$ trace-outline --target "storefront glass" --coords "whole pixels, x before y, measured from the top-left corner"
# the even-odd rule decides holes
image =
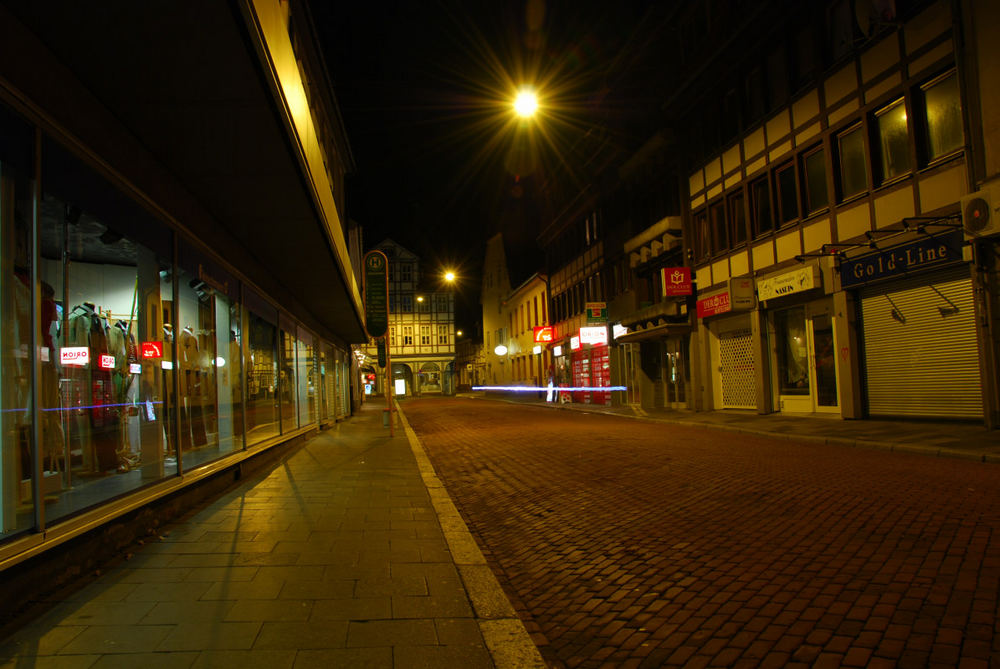
[[[180,386],[180,441],[185,469],[210,461],[242,447],[242,420],[236,422],[237,412],[233,409],[241,404],[239,387],[240,375],[238,286],[237,281],[191,246],[182,243],[180,251],[181,268],[178,273],[178,339]]]
[[[777,349],[777,366],[779,395],[809,395],[809,360],[804,306],[775,312],[774,321]]]
[[[313,335],[300,328],[298,330],[299,336],[296,342],[296,362],[297,396],[299,400],[299,426],[316,422],[318,418],[318,395],[319,391],[316,380],[317,364],[316,366],[314,339]]]
[[[32,179],[33,152],[30,140],[33,135],[31,128],[0,105],[0,241],[0,318],[5,325],[0,330],[0,419],[3,423],[0,449],[0,537],[6,537],[31,527],[34,522],[34,502],[32,484],[36,468],[32,457],[31,414],[31,325],[30,316],[32,257],[31,249]],[[63,457],[64,445],[59,426],[59,416],[44,412],[42,441],[55,458]],[[43,371],[45,382],[44,392],[50,397],[59,390],[54,387],[51,363],[48,371]],[[58,466],[57,462],[43,463],[43,470]],[[53,342],[48,342],[50,362],[53,354]],[[51,314],[51,297],[46,303],[47,314]]]
[[[281,351],[279,380],[278,384],[281,432],[285,433],[294,430],[298,427],[298,390],[296,382],[296,342],[294,334],[294,325],[291,330],[281,329],[279,337]]]
[[[278,329],[276,325],[277,313],[257,297],[247,310],[248,356],[246,379],[247,413],[246,417],[248,445],[260,442],[279,434],[278,411],[278,359],[277,355]]]
[[[60,147],[46,142],[43,149],[43,189],[39,212],[41,298],[40,323],[42,457],[45,463],[46,520],[55,519],[89,507],[176,472],[177,463],[172,419],[178,406],[173,393],[172,337],[175,332],[171,269],[171,237],[166,228]]]

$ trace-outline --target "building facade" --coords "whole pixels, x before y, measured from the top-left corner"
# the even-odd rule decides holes
[[[420,262],[417,256],[391,239],[386,239],[373,248],[385,254],[388,260],[389,321],[388,340],[390,361],[396,394],[417,395],[432,393],[451,394],[456,393],[455,359],[454,292],[444,285],[444,280],[433,274],[421,272]],[[369,342],[366,352],[369,358],[377,358],[377,350],[373,342]]]
[[[995,239],[998,231],[998,56],[989,36],[1000,23],[997,3],[979,1],[833,2],[756,4],[738,12],[719,12],[719,3],[704,1],[651,9],[659,19],[645,23],[673,27],[675,39],[644,40],[659,46],[651,58],[672,64],[647,77],[650,132],[645,140],[626,144],[623,131],[594,132],[574,164],[591,165],[589,185],[570,193],[549,192],[553,212],[539,239],[546,251],[557,337],[570,340],[584,326],[588,301],[608,304],[611,378],[627,388],[610,400],[653,407],[821,414],[844,418],[919,417],[981,421],[992,428],[998,421]],[[690,295],[677,294],[667,277],[690,283]]]
[[[988,27],[1000,25],[993,3],[901,2],[877,15],[849,11],[849,3],[829,3],[824,12],[805,12],[788,20],[781,40],[757,52],[723,85],[734,91],[743,115],[732,124],[733,137],[688,173],[689,249],[698,289],[693,365],[705,391],[693,399],[699,409],[748,409],[763,413],[827,413],[845,418],[905,416],[995,422],[992,308],[984,298],[994,283],[992,244],[983,233],[962,228],[965,196],[985,188],[992,174],[981,163],[991,151],[981,132],[992,111],[980,104],[981,92],[995,89],[996,58],[985,42]],[[760,90],[738,90],[735,84],[761,76],[765,83]]]
[[[0,2],[0,281],[2,458],[0,462],[0,572],[42,556],[68,541],[98,532],[145,505],[168,499],[351,414],[357,369],[348,345],[365,339],[352,229],[344,223],[343,176],[353,165],[333,94],[311,37],[309,10],[296,1],[251,0],[203,5],[165,14],[151,6],[134,6],[127,17],[110,21],[97,9],[42,2]],[[16,607],[23,590],[10,583],[4,607]]]

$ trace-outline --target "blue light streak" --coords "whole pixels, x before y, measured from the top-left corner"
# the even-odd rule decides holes
[[[623,391],[628,390],[626,386],[569,387],[545,386],[473,386],[471,390],[478,391],[483,390],[485,391],[494,390],[518,392],[545,392],[549,391],[562,392],[596,392]]]

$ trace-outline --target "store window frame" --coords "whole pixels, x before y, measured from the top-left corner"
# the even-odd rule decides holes
[[[803,217],[808,217],[828,209],[830,204],[828,179],[829,173],[829,166],[826,159],[826,148],[822,142],[802,152],[800,160],[802,191]],[[812,160],[818,156],[818,163],[822,168],[822,174],[817,182],[813,180],[810,170]],[[822,198],[813,197],[819,194],[819,188],[822,188]]]
[[[795,160],[791,159],[774,168],[772,181],[774,190],[773,198],[776,229],[780,229],[796,223],[800,219],[799,190]]]
[[[896,182],[910,175],[914,166],[911,115],[908,111],[906,96],[901,96],[890,103],[881,107],[873,113],[871,126],[873,135],[872,142],[874,150],[873,168],[878,167],[878,185],[883,186]],[[901,111],[902,133],[900,133],[899,114]]]
[[[750,220],[753,238],[759,238],[774,232],[775,228],[774,212],[771,200],[771,191],[769,174],[764,174],[750,182],[748,189],[750,205]]]
[[[960,84],[957,71],[954,67],[920,84],[913,106],[918,116],[919,130],[917,134],[919,146],[919,157],[918,164],[921,168],[930,167],[950,160],[966,151],[966,136]],[[950,82],[954,82],[955,93],[954,98],[957,109],[957,117],[958,143],[937,153],[933,153],[932,127],[936,125],[932,120],[928,107],[928,92]]]
[[[870,170],[868,158],[867,139],[863,122],[859,121],[834,134],[837,145],[837,174],[838,178],[837,189],[840,203],[849,201],[867,194],[871,186]],[[845,147],[845,138],[856,139],[860,141],[860,149],[852,144]],[[859,175],[858,169],[862,170]]]
[[[728,231],[727,227],[725,207],[725,203],[723,199],[718,199],[710,204],[708,208],[712,256],[718,256],[726,253],[729,249]]]

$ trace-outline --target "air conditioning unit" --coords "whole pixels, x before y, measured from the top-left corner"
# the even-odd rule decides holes
[[[963,229],[967,238],[977,238],[1000,233],[1000,189],[994,188],[985,188],[981,190],[962,197],[960,201]]]

